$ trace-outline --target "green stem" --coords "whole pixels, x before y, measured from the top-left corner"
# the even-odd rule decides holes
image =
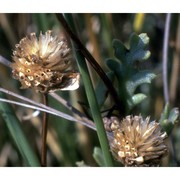
[[[111,35],[113,34],[112,31],[112,25],[110,21],[110,19],[108,19],[108,16],[111,16],[111,14],[103,14],[105,13],[101,14],[100,16],[102,23],[102,37],[104,41],[105,45],[106,43],[108,53],[111,58],[112,56],[113,58],[114,54],[112,47],[112,39]]]
[[[74,32],[76,31],[72,31],[68,24],[69,21],[71,25],[71,20],[73,22],[72,18],[68,17],[67,13],[66,16],[66,21],[64,18],[63,15],[59,14],[56,14],[56,15],[58,19],[61,23],[64,28],[70,37],[76,45],[76,49],[80,51],[81,51],[82,56],[86,58],[86,59],[98,74],[101,78],[104,83],[108,89],[115,103],[115,107],[119,110],[119,114],[125,114],[122,112],[126,112],[124,110],[124,106],[122,106],[122,103],[112,83],[109,79],[106,74],[101,67],[94,58],[85,47]]]
[[[90,77],[86,62],[84,58],[84,57],[80,51],[78,51],[76,47],[77,47],[76,44],[73,43],[73,45],[75,49],[75,54],[79,68],[84,84],[87,97],[93,118],[97,129],[97,133],[100,143],[105,160],[106,164],[106,166],[113,166],[113,163],[110,151],[109,150],[109,144],[104,126],[102,119],[97,101],[95,94]],[[65,17],[70,26],[73,30],[75,33],[75,26],[71,15],[69,14],[65,14]]]
[[[47,18],[47,14],[43,13],[34,13],[36,14],[32,14],[32,18],[34,22],[37,26],[38,30],[38,32],[41,32],[42,30],[43,33],[47,31],[48,28],[49,30],[49,24]]]
[[[0,106],[0,111],[2,116],[5,121],[10,132],[12,136],[12,137],[16,144],[20,153],[28,166],[40,166],[40,164],[36,155],[32,149],[29,143],[27,138],[24,133],[20,123],[15,113],[15,111],[12,107],[12,106],[7,103],[2,103],[1,101]],[[7,97],[2,93],[0,91],[0,97],[5,98]]]

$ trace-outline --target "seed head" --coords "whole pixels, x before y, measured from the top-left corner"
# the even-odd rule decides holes
[[[37,91],[44,93],[53,92],[57,90],[73,90],[79,88],[79,73],[69,69],[72,64],[72,54],[70,49],[67,44],[67,40],[59,40],[57,36],[53,37],[51,31],[47,31],[44,35],[41,32],[39,38],[37,38],[35,33],[32,33],[28,36],[20,40],[19,44],[15,45],[15,49],[13,52],[13,58],[14,62],[11,65],[12,69],[13,77],[21,82],[21,88],[25,89],[28,88],[33,88]]]
[[[158,123],[154,121],[150,122],[150,118],[148,116],[144,121],[142,117],[143,116],[127,116],[120,124],[119,128],[113,131],[113,140],[110,142],[111,150],[115,158],[126,166],[158,166],[163,155],[166,154],[167,150],[167,146],[165,145],[164,140],[167,136],[166,133],[162,133],[161,130],[159,123]]]
[[[119,129],[120,125],[118,117],[114,116],[113,116],[109,118],[108,117],[104,117],[103,119],[104,127],[107,132],[112,132],[118,129]]]

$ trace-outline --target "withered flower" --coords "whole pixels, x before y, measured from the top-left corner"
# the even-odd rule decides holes
[[[115,129],[113,132],[113,140],[110,142],[111,150],[115,158],[126,166],[158,166],[160,163],[160,161],[164,154],[166,154],[167,150],[167,146],[165,145],[164,140],[167,136],[165,132],[161,132],[161,129],[160,124],[154,121],[150,122],[150,118],[148,116],[144,121],[142,117],[143,116],[128,116],[120,122],[120,124],[119,128]]]
[[[114,116],[110,116],[112,117],[104,117],[103,119],[104,127],[107,132],[112,132],[116,130],[117,129],[119,129],[120,125],[118,117]]]
[[[20,80],[23,89],[28,88],[33,88],[37,91],[44,93],[53,92],[57,90],[73,90],[79,88],[79,73],[75,72],[76,71],[70,69],[72,62],[72,54],[70,49],[67,44],[67,40],[59,40],[57,36],[53,37],[51,31],[47,31],[44,35],[41,32],[39,38],[37,38],[35,33],[32,33],[28,36],[20,40],[19,44],[17,44],[13,53],[13,58],[14,62],[11,64],[13,76],[16,79]]]

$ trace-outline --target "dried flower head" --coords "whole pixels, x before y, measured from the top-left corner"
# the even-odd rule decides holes
[[[118,117],[114,116],[109,117],[111,118],[107,117],[104,117],[103,119],[104,127],[107,132],[112,132],[118,129],[119,129],[120,125]]]
[[[158,166],[163,155],[166,154],[167,150],[167,146],[165,145],[164,140],[167,136],[166,133],[162,133],[161,130],[159,123],[158,123],[154,121],[150,122],[150,118],[148,116],[144,121],[142,117],[142,116],[128,116],[120,122],[120,127],[114,131],[113,130],[114,137],[113,135],[113,139],[110,144],[113,154],[117,160],[121,162],[126,166]]]
[[[52,92],[58,90],[73,90],[79,88],[79,73],[69,69],[72,64],[72,55],[70,49],[67,44],[67,40],[59,40],[57,36],[53,37],[51,31],[47,31],[44,35],[41,32],[39,38],[37,38],[35,33],[32,33],[24,38],[20,40],[19,44],[17,44],[15,49],[13,52],[13,57],[14,63],[11,64],[12,69],[13,77],[21,82],[23,89],[28,88],[33,88],[37,91],[44,93]]]

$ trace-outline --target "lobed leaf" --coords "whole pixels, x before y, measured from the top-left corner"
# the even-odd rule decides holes
[[[136,88],[142,84],[147,83],[151,83],[151,82],[156,76],[155,74],[149,71],[145,70],[143,71],[138,72],[135,74],[128,80],[126,84],[126,88],[129,92],[131,95],[135,92]]]
[[[136,35],[135,33],[131,35],[130,40],[129,49],[127,49],[121,41],[117,40],[118,39],[113,40],[114,54],[117,59],[117,61],[113,59],[108,59],[106,62],[107,66],[109,67],[111,71],[113,71],[116,77],[118,82],[119,90],[118,90],[120,97],[121,95],[122,102],[125,102],[124,106],[129,108],[130,109],[139,103],[146,98],[146,95],[142,94],[137,94],[133,95],[137,87],[145,83],[151,83],[152,79],[153,79],[157,76],[156,75],[150,71],[146,70],[140,71],[137,72],[137,67],[133,64],[137,61],[141,62],[148,59],[150,56],[150,51],[146,49],[149,43],[149,38],[146,33],[143,33],[139,35]]]
[[[130,47],[128,55],[127,53],[127,58],[128,64],[133,64],[136,60],[137,62],[137,60],[141,62],[142,61],[147,60],[150,56],[150,51],[146,50],[147,46],[149,43],[149,38],[146,33],[143,33],[139,35],[139,36],[135,34],[132,34],[131,38],[130,39]]]
[[[121,41],[117,39],[114,39],[112,45],[113,43],[114,53],[117,58],[118,59],[122,61],[124,61],[126,58],[126,53],[129,51],[127,49]]]

